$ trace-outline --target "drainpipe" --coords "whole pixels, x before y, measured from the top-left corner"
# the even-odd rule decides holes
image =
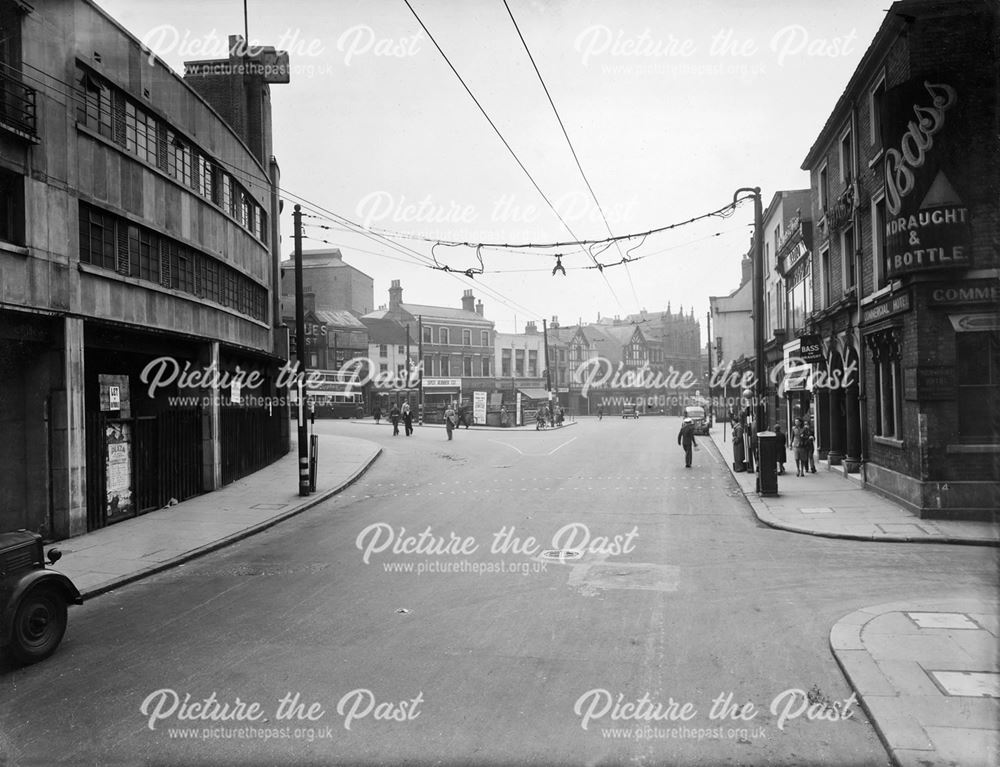
[[[867,484],[867,473],[868,415],[866,391],[866,362],[862,323],[862,289],[863,283],[860,217],[860,144],[861,138],[858,133],[857,102],[852,102],[852,134],[854,138],[854,183],[858,198],[855,201],[853,214],[855,238],[856,308],[858,317],[857,326],[858,389],[860,424],[860,473],[863,486]]]

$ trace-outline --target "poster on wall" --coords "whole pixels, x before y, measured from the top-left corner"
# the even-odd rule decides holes
[[[916,78],[888,91],[886,95],[885,134],[886,269],[889,277],[930,270],[961,267],[970,263],[971,225],[967,199],[970,156],[963,140],[968,121],[963,115],[969,95],[954,78],[941,77],[934,80]]]
[[[487,392],[475,391],[473,394],[473,413],[474,423],[478,425],[486,423],[487,401]]]
[[[109,523],[134,513],[134,502],[132,486],[132,466],[131,455],[132,437],[131,424],[126,422],[107,423],[105,428],[106,456],[106,517]]]

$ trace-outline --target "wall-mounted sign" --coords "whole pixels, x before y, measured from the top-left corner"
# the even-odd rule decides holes
[[[487,392],[477,391],[473,393],[473,416],[475,424],[486,424],[487,400]]]
[[[889,316],[910,310],[910,295],[908,291],[887,296],[861,309],[861,325],[868,325]]]
[[[113,413],[122,418],[131,418],[130,407],[129,379],[127,375],[98,374],[100,411]]]
[[[808,334],[801,336],[800,341],[799,356],[804,362],[811,363],[821,363],[825,361],[823,351],[821,337],[817,334]]]
[[[429,378],[425,377],[423,380],[423,388],[441,388],[446,387],[461,388],[461,378]]]
[[[242,384],[240,380],[232,380],[230,388],[230,399],[232,404],[241,404],[241,392]]]
[[[885,116],[887,148],[884,165],[887,215],[886,232],[886,268],[889,277],[929,270],[959,267],[968,265],[971,242],[970,214],[957,188],[965,186],[971,160],[966,147],[961,145],[964,122],[960,94],[955,82],[932,82],[917,78],[887,92]]]
[[[932,289],[928,298],[928,303],[934,305],[975,304],[985,304],[1000,305],[1000,283],[996,280],[968,280],[946,286],[938,287]]]

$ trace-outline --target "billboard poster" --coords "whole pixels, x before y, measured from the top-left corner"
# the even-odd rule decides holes
[[[109,422],[105,427],[106,459],[106,517],[109,522],[131,515],[134,511],[131,452],[132,442],[132,431],[131,424],[127,422]]]
[[[473,394],[473,414],[474,424],[480,425],[486,423],[487,402],[487,392],[475,391]]]

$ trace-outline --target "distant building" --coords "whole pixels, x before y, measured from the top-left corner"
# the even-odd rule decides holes
[[[752,283],[753,262],[749,253],[742,255],[740,285],[726,296],[710,296],[709,300],[712,319],[713,349],[715,356],[715,373],[718,380],[726,383],[723,398],[732,398],[738,396],[738,392],[729,390],[729,386],[737,377],[724,371],[728,367],[734,374],[751,369],[754,352],[752,309],[753,304]],[[716,407],[716,413],[725,412]],[[725,403],[727,407],[733,403]]]
[[[432,422],[441,420],[448,403],[460,403],[470,407],[475,391],[492,392],[494,387],[494,322],[484,317],[483,303],[475,299],[471,289],[464,290],[460,308],[404,303],[402,297],[403,291],[399,280],[393,280],[389,288],[389,306],[367,314],[364,319],[390,319],[410,329],[411,336],[417,339],[422,371],[424,419]]]
[[[333,311],[346,310],[359,317],[372,311],[374,307],[373,278],[344,261],[340,248],[302,251],[303,293],[313,293],[316,309]],[[281,263],[281,292],[284,316],[294,317],[295,277],[294,260],[290,258]],[[295,333],[293,325],[290,332]]]

